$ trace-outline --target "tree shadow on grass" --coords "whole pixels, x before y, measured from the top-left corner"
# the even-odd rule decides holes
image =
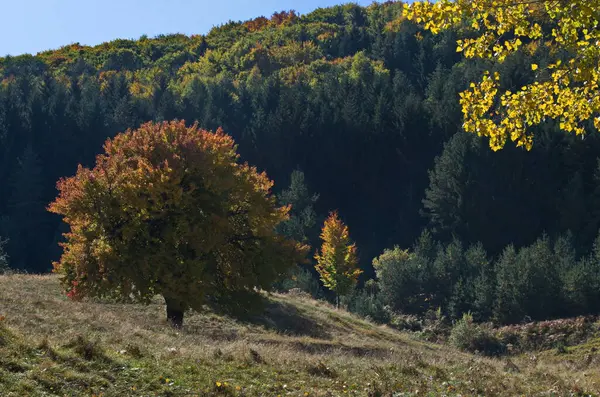
[[[257,326],[289,336],[304,336],[322,339],[332,339],[330,332],[321,324],[303,312],[295,306],[289,303],[274,301],[257,294],[247,294],[242,297],[226,299],[221,298],[208,306],[215,313],[228,316],[240,324]],[[211,332],[216,339],[229,340],[237,339],[239,330],[232,328],[228,330],[218,327]],[[211,331],[204,325],[189,325],[183,325],[187,332],[201,332],[205,334]]]
[[[238,321],[265,327],[266,329],[275,331],[286,335],[297,336],[305,336],[322,339],[332,339],[331,334],[326,330],[324,326],[308,316],[295,306],[284,302],[265,301],[262,312],[258,314],[250,314],[240,317],[236,317]]]
[[[245,306],[240,305],[236,307],[228,306],[227,308],[213,306],[213,310],[227,315],[234,319],[239,323],[247,325],[261,326],[268,330],[291,336],[305,336],[323,339],[331,339],[332,337],[325,327],[304,313],[295,306],[284,302],[276,302],[263,297],[254,296],[249,300]]]

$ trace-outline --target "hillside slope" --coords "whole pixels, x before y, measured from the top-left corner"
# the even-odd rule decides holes
[[[208,395],[299,395],[413,395],[572,395],[580,391],[592,392],[600,390],[600,375],[594,369],[593,359],[580,365],[543,354],[544,359],[517,358],[512,361],[486,359],[461,353],[446,347],[416,341],[405,334],[371,324],[321,302],[294,295],[275,295],[271,297],[265,315],[250,321],[242,321],[211,313],[191,314],[183,331],[177,332],[167,327],[164,320],[164,308],[158,301],[148,306],[70,302],[60,295],[57,277],[53,276],[0,276],[0,314],[6,318],[0,322],[0,391],[2,396],[42,395],[163,396]]]

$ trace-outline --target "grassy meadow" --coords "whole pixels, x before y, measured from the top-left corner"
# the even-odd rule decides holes
[[[599,356],[600,340],[593,340],[584,345],[569,347],[559,356],[555,350],[494,359],[464,353],[447,346],[425,343],[406,333],[369,323],[330,305],[298,294],[270,295],[266,309],[260,317],[241,320],[211,313],[188,313],[182,331],[175,330],[166,325],[164,306],[159,299],[149,305],[69,301],[61,294],[57,276],[0,275],[0,381],[0,396],[373,396],[449,396],[542,395],[553,396],[596,395],[600,390]]]

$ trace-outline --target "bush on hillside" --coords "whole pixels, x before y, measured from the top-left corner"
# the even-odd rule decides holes
[[[423,279],[425,266],[422,266],[421,258],[408,252],[396,246],[392,249],[387,249],[378,257],[373,260],[373,264],[379,283],[381,297],[382,301],[392,309],[404,313],[417,314],[422,313],[426,303],[426,298],[422,292],[424,285]]]
[[[282,280],[275,283],[274,287],[276,291],[284,292],[288,292],[292,290],[299,290],[308,294],[316,299],[323,298],[324,292],[317,279],[310,271],[300,266],[294,266],[291,270],[288,276]]]
[[[600,326],[597,322],[598,318],[594,316],[581,317],[548,321],[536,322],[525,324],[505,326],[496,330],[496,336],[506,345],[510,344],[514,352],[549,350],[561,345],[564,346],[570,346],[583,343],[592,338],[600,335]]]
[[[452,325],[449,318],[443,314],[443,310],[439,307],[436,309],[430,309],[423,315],[423,328],[419,335],[420,338],[430,342],[441,343],[447,342],[451,331]]]
[[[388,323],[390,320],[390,312],[383,302],[379,294],[373,294],[363,288],[362,290],[357,291],[348,299],[347,306],[349,311],[376,323]]]
[[[453,327],[450,334],[449,342],[459,349],[474,353],[478,353],[490,356],[496,356],[502,354],[507,348],[494,334],[490,325],[478,324],[473,321],[473,317],[470,313],[466,313]]]

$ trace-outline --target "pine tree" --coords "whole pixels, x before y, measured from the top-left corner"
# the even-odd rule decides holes
[[[350,293],[355,286],[358,278],[363,271],[357,268],[358,261],[355,244],[351,242],[348,227],[340,220],[336,211],[334,210],[326,220],[323,227],[321,235],[322,242],[321,252],[316,252],[315,257],[317,263],[315,267],[319,274],[324,285],[336,294],[336,302],[339,307],[339,296],[345,296]]]
[[[42,168],[39,159],[30,144],[24,150],[18,161],[18,165],[12,176],[12,189],[9,201],[8,214],[8,234],[10,238],[8,246],[14,268],[24,269],[47,270],[44,263],[40,263],[48,246],[40,246],[42,240],[45,212],[42,197]]]
[[[294,170],[291,175],[291,180],[289,188],[281,192],[278,197],[278,200],[281,205],[290,205],[291,207],[289,219],[281,223],[278,227],[278,232],[297,241],[308,243],[314,240],[313,235],[316,234],[314,228],[316,224],[317,216],[313,206],[319,198],[319,194],[311,194],[305,181],[305,177],[303,172],[299,170]]]
[[[281,192],[277,197],[279,204],[286,206],[291,206],[289,213],[289,218],[278,225],[276,229],[279,234],[306,244],[312,244],[318,236],[318,231],[315,227],[317,223],[317,216],[313,207],[318,199],[318,194],[311,194],[305,182],[304,172],[298,170],[294,170],[291,175],[291,179],[289,187]],[[289,290],[293,288],[298,288],[316,297],[322,292],[318,281],[314,273],[313,263],[307,263],[304,265],[299,265],[292,268],[289,277],[281,282],[276,284],[275,287],[281,290]]]
[[[523,281],[523,288],[525,292],[525,299],[522,303],[526,314],[535,319],[546,319],[558,316],[563,305],[560,274],[559,275],[558,263],[552,249],[549,239],[544,235],[529,247],[522,248],[519,253],[519,266],[525,270]]]
[[[564,187],[562,194],[562,199],[560,202],[560,226],[559,230],[564,230],[579,231],[583,229],[584,223],[588,216],[588,212],[586,208],[585,196],[583,183],[583,179],[580,172],[575,172]]]
[[[496,264],[496,298],[494,306],[493,315],[496,322],[503,323],[515,323],[523,320],[524,312],[523,303],[525,299],[524,283],[526,283],[524,271],[519,265],[517,256],[517,252],[513,246],[508,246],[502,254]]]
[[[0,237],[0,274],[4,273],[9,269],[8,256],[5,251],[4,247],[7,241]]]
[[[476,295],[483,292],[476,287],[482,288],[476,284],[481,276],[488,271],[489,261],[486,253],[481,244],[478,244],[471,247],[464,253],[462,263],[456,271],[458,280],[454,285],[453,293],[449,303],[449,312],[452,317],[457,319],[462,317],[463,313],[473,313],[477,308],[476,303],[481,304],[482,297]],[[478,314],[478,317],[483,317]]]
[[[465,263],[464,258],[464,250],[461,242],[455,239],[442,249],[438,250],[438,254],[434,262],[435,283],[436,283],[433,302],[436,307],[442,307],[444,311],[449,308],[449,303],[453,295],[457,295],[457,300],[468,300],[467,291],[460,291],[454,290],[457,283],[461,281],[461,288],[469,289],[465,282],[466,278],[462,274]],[[458,308],[462,304],[457,301],[455,304]]]
[[[583,314],[592,314],[597,313],[600,308],[600,232],[594,243],[591,255],[580,259],[564,276],[563,286],[565,296],[569,305],[568,312],[570,315]]]
[[[467,251],[466,256],[474,270],[474,278],[473,293],[474,297],[473,306],[473,314],[477,321],[484,321],[492,318],[492,312],[495,295],[495,275],[493,262],[488,259],[482,245],[478,244]]]
[[[443,153],[435,159],[434,167],[429,173],[430,184],[426,190],[423,202],[425,215],[429,220],[435,232],[457,237],[463,233],[467,223],[466,214],[466,207],[468,180],[468,170],[465,163],[468,152],[473,141],[472,136],[459,132],[451,138],[449,142],[445,144]]]

